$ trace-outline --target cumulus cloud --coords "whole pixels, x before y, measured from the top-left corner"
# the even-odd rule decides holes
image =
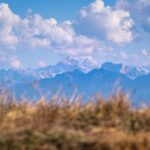
[[[36,49],[41,50],[48,50],[56,53],[59,55],[67,55],[85,57],[101,57],[101,59],[110,58],[114,58],[115,60],[119,57],[125,60],[130,59],[130,57],[127,52],[118,50],[120,47],[126,49],[122,47],[128,45],[127,43],[131,43],[135,36],[134,35],[133,28],[139,32],[138,28],[140,27],[146,31],[146,32],[150,32],[150,11],[150,7],[149,0],[135,0],[131,1],[127,0],[118,0],[119,2],[114,6],[105,6],[104,0],[97,0],[88,6],[81,9],[77,15],[75,20],[71,21],[58,22],[55,18],[50,18],[44,19],[41,15],[37,14],[33,14],[32,10],[28,10],[28,13],[26,17],[22,18],[11,10],[7,4],[1,3],[0,6],[0,47],[3,52],[9,49],[12,50],[16,49],[25,52],[26,49],[31,50],[35,50],[35,56],[36,54]],[[23,67],[18,57],[9,58],[11,61],[11,66],[15,68]],[[45,62],[36,60],[35,64],[42,66],[44,66]],[[13,51],[12,55],[19,54]],[[143,55],[146,55],[146,51],[143,51]],[[113,48],[117,48],[113,51],[112,50]],[[141,29],[140,32],[144,32]]]
[[[17,15],[13,13],[7,4],[0,4],[0,45],[6,45],[4,48],[5,50],[6,46],[9,46],[9,49],[31,49],[42,48],[46,48],[60,54],[73,55],[88,55],[92,53],[96,48],[96,46],[99,46],[99,41],[95,39],[93,39],[83,35],[77,34],[74,30],[72,26],[72,22],[68,20],[61,23],[58,23],[56,19],[54,18],[45,19],[41,16],[37,14],[34,14],[30,13],[27,17],[23,18],[21,18]]]
[[[23,44],[23,46],[27,44],[28,46],[37,47],[50,47],[54,45],[63,44],[69,44],[72,42],[73,38],[74,32],[71,26],[71,23],[67,22],[64,22],[60,24],[56,23],[58,22],[53,18],[48,19],[44,19],[39,15],[31,15],[23,19],[22,19],[17,15],[13,13],[7,4],[2,3],[1,5],[0,3],[0,45],[3,46],[3,45],[8,46],[16,47],[18,43],[19,45]]]
[[[66,23],[66,22],[59,24],[57,22],[54,18],[47,19],[43,19],[40,15],[32,15],[27,18],[23,19],[20,25],[19,30],[21,30],[17,32],[21,33],[18,35],[20,38],[21,43],[25,43],[28,44],[33,47],[47,47],[49,48],[53,46],[62,44],[66,45],[71,43],[73,39],[73,33],[74,35],[73,29],[72,29],[70,24]]]
[[[98,51],[98,48],[103,46],[97,39],[93,39],[86,36],[80,35],[76,35],[75,37],[74,35],[73,42],[65,48],[63,44],[60,48],[59,46],[58,51],[59,51],[58,53],[70,55],[75,56],[80,56],[78,55],[82,56],[85,55],[83,56],[88,56],[92,54],[93,52]]]
[[[21,27],[19,33],[20,33],[19,38],[21,42],[19,43],[24,43],[24,45],[30,45],[33,47],[43,47],[48,48],[52,50],[58,54],[69,55],[89,55],[93,53],[95,49],[100,46],[100,42],[96,39],[87,37],[83,35],[77,34],[74,30],[72,26],[72,22],[68,21],[66,21],[62,23],[58,23],[54,18],[46,19],[45,20],[39,15],[32,15],[22,21]]]
[[[149,20],[150,14],[150,1],[148,0],[131,0],[133,1],[129,0],[118,0],[117,4],[116,5],[117,8],[120,9],[124,9],[130,12],[131,14],[134,18],[135,23],[137,27],[138,29],[139,27],[143,29],[147,32],[150,32],[150,24]]]
[[[97,37],[99,39],[103,39],[111,41],[118,44],[122,44],[131,42],[133,38],[133,35],[131,29],[133,25],[134,24],[132,19],[130,17],[130,13],[127,11],[126,11],[119,9],[114,9],[109,6],[105,6],[103,0],[96,0],[95,2],[91,4],[87,7],[81,9],[76,22],[75,25],[76,30],[80,33],[86,35],[93,37]]]
[[[2,3],[1,5],[0,3],[0,46],[3,47],[3,46],[8,47],[14,48],[17,43],[18,43],[18,39],[14,32],[14,31],[20,20],[20,18],[12,12],[9,8],[7,4]]]
[[[20,18],[17,14],[13,13],[7,4],[0,4],[0,45],[9,46],[9,49],[23,49],[30,48],[34,49],[39,48],[47,48],[54,51],[59,54],[80,55],[88,55],[92,54],[95,50],[102,49],[101,41],[106,39],[111,41],[115,43],[126,43],[130,42],[133,38],[132,32],[130,30],[133,25],[133,21],[131,20],[130,15],[127,11],[119,10],[114,10],[108,6],[104,6],[104,2],[101,0],[97,0],[85,8],[81,9],[77,21],[77,27],[81,29],[82,31],[78,33],[74,29],[74,24],[70,21],[66,21],[59,24],[55,18],[44,19],[41,15],[36,14],[32,14],[32,11],[26,18]]]

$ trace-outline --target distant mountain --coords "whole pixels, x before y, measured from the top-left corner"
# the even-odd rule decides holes
[[[76,70],[76,69],[80,70],[84,72],[88,72],[96,67],[97,67],[97,63],[92,60],[88,58],[83,59],[79,59],[72,57],[68,57],[61,61],[56,64],[56,65],[44,67],[36,69],[0,69],[0,84],[13,83],[28,83],[33,82],[36,80],[38,80],[48,78],[52,78],[58,74],[59,74]]]
[[[49,98],[55,94],[59,92],[60,95],[64,95],[69,98],[71,98],[74,92],[77,95],[82,95],[84,100],[89,100],[89,98],[96,95],[96,94],[100,94],[105,97],[107,97],[111,94],[115,94],[120,88],[122,89],[124,93],[129,93],[130,97],[133,101],[132,101],[135,105],[139,105],[143,103],[150,104],[150,84],[149,86],[150,80],[150,74],[140,76],[135,79],[134,80],[130,78],[123,74],[111,71],[106,70],[102,68],[100,69],[95,69],[88,73],[84,73],[78,70],[57,75],[53,78],[49,78],[40,80],[34,85],[35,84],[17,84],[11,89],[13,89],[18,92],[16,93],[19,98],[23,95],[25,97],[27,97],[35,100],[37,99],[42,95],[44,95]]]
[[[130,66],[123,64],[119,63],[121,64],[115,64],[111,62],[107,62],[103,64],[102,63],[102,68],[104,68],[106,70],[112,71],[124,74],[125,75],[132,79],[134,79],[141,75],[144,75],[149,73],[150,71],[147,71],[149,70],[143,67],[140,67]]]
[[[29,73],[27,72],[29,71],[22,70],[12,69],[4,70],[6,69],[1,69],[0,72],[0,85],[7,85],[21,83],[30,83],[34,80],[36,80],[36,78]]]
[[[98,68],[97,65],[88,59],[79,60],[72,58],[66,58],[66,59],[53,66],[51,66],[34,70],[30,69],[28,70],[16,70],[12,69],[8,70],[0,70],[0,78],[1,88],[3,87],[3,83],[7,82],[7,86],[11,93],[19,99],[25,97],[32,100],[36,100],[43,95],[49,98],[55,94],[59,92],[60,95],[64,95],[70,98],[74,92],[78,95],[83,96],[84,100],[89,100],[89,97],[99,94],[103,95],[104,97],[108,97],[111,93],[115,93],[121,88],[125,93],[129,93],[133,103],[140,104],[144,102],[148,104],[150,99],[150,75],[148,71],[143,67],[135,67],[129,66],[122,64],[114,64],[109,62],[102,64],[101,68]],[[98,69],[92,69],[96,67]]]
[[[148,75],[142,75],[138,77],[134,80],[132,85],[131,86],[133,90],[133,94],[132,95],[133,99],[144,101],[145,99],[150,105],[150,74],[146,74]]]
[[[150,72],[150,66],[143,66],[144,69],[148,72]]]
[[[127,87],[131,81],[130,78],[127,77],[119,73],[108,71],[102,68],[100,69],[95,69],[88,73],[84,73],[78,70],[75,70],[75,71],[62,74],[58,75],[55,77],[51,79],[44,79],[39,81],[39,88],[46,94],[47,91],[52,91],[52,93],[56,93],[59,88],[61,88],[61,91],[68,96],[70,96],[73,94],[75,90],[77,90],[79,95],[83,95],[85,97],[89,97],[99,93],[100,94],[107,97],[110,93],[114,92],[114,93],[118,91],[118,89],[122,87],[122,85],[125,87]]]
[[[106,97],[107,97],[112,93],[116,93],[121,87],[125,90],[129,85],[132,81],[131,79],[120,73],[113,72],[111,71],[105,70],[103,68],[99,69],[95,69],[90,72],[86,73],[82,72],[78,70],[73,70],[75,71],[59,74],[57,75],[53,78],[48,78],[40,80],[36,83],[28,84],[17,84],[10,88],[15,90],[13,91],[17,91],[16,96],[20,98],[23,94],[24,97],[32,98],[31,99],[39,97],[41,95],[45,95],[50,98],[52,96],[59,91],[60,91],[59,95],[65,95],[65,96],[70,98],[75,91],[77,95],[82,95],[86,101],[89,97],[94,96],[99,93]]]
[[[83,72],[88,72],[97,67],[98,66],[96,62],[89,58],[83,58],[79,59],[74,57],[67,57],[62,61],[58,62],[56,65],[50,66],[45,67],[34,70],[34,75],[35,73],[37,77],[43,78],[47,78],[57,76],[55,75],[63,73],[73,71],[77,69]]]
[[[119,89],[122,89],[124,93],[129,93],[130,97],[133,101],[132,102],[137,105],[144,103],[145,103],[150,105],[150,74],[143,75],[139,76],[135,79],[130,78],[124,74],[112,71],[105,70],[104,68],[99,68],[101,69],[95,69],[88,73],[84,73],[78,70],[71,72],[60,74],[53,78],[45,79],[39,81],[38,85],[40,90],[43,94],[48,96],[50,97],[60,89],[60,94],[64,94],[68,97],[71,97],[75,90],[77,95],[81,95],[87,100],[91,97],[97,95],[95,94],[100,94],[106,97],[110,96],[110,94],[114,94],[118,92]]]

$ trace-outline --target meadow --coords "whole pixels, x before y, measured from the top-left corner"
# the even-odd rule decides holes
[[[146,106],[148,107],[135,108],[130,104],[130,100],[120,92],[115,96],[111,96],[106,100],[101,97],[96,97],[98,99],[92,100],[85,104],[82,103],[82,99],[68,100],[62,97],[54,96],[51,101],[47,101],[43,96],[39,101],[32,103],[26,100],[18,102],[14,100],[8,96],[0,96],[0,150],[150,150],[150,107]]]

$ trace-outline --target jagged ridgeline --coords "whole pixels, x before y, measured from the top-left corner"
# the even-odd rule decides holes
[[[17,99],[27,98],[29,99],[36,100],[43,96],[47,97],[49,99],[56,94],[59,94],[60,96],[64,95],[68,98],[71,98],[74,93],[78,96],[82,96],[85,101],[97,94],[101,94],[106,98],[110,96],[111,93],[116,94],[121,88],[124,93],[128,93],[132,101],[135,105],[139,105],[143,103],[149,104],[150,94],[149,89],[150,91],[150,86],[149,84],[150,80],[149,67],[140,67],[128,66],[124,64],[114,64],[110,62],[105,63],[100,66],[96,64],[96,63],[89,59],[83,59],[79,60],[71,57],[67,57],[66,59],[62,61],[55,65],[36,69],[16,70],[17,69],[4,70],[0,70],[0,79],[1,89],[6,89]]]

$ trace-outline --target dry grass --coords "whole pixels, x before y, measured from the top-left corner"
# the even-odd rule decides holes
[[[9,97],[9,100],[4,98],[5,97],[0,97],[0,150],[150,150],[150,108],[142,108],[136,109],[132,108],[128,101],[126,97],[119,92],[117,96],[111,96],[108,101],[107,101],[102,98],[98,98],[97,101],[86,104],[81,104],[78,102],[70,102],[63,100],[57,102],[57,98],[49,102],[43,99],[36,103],[32,104],[28,102],[13,102]]]

